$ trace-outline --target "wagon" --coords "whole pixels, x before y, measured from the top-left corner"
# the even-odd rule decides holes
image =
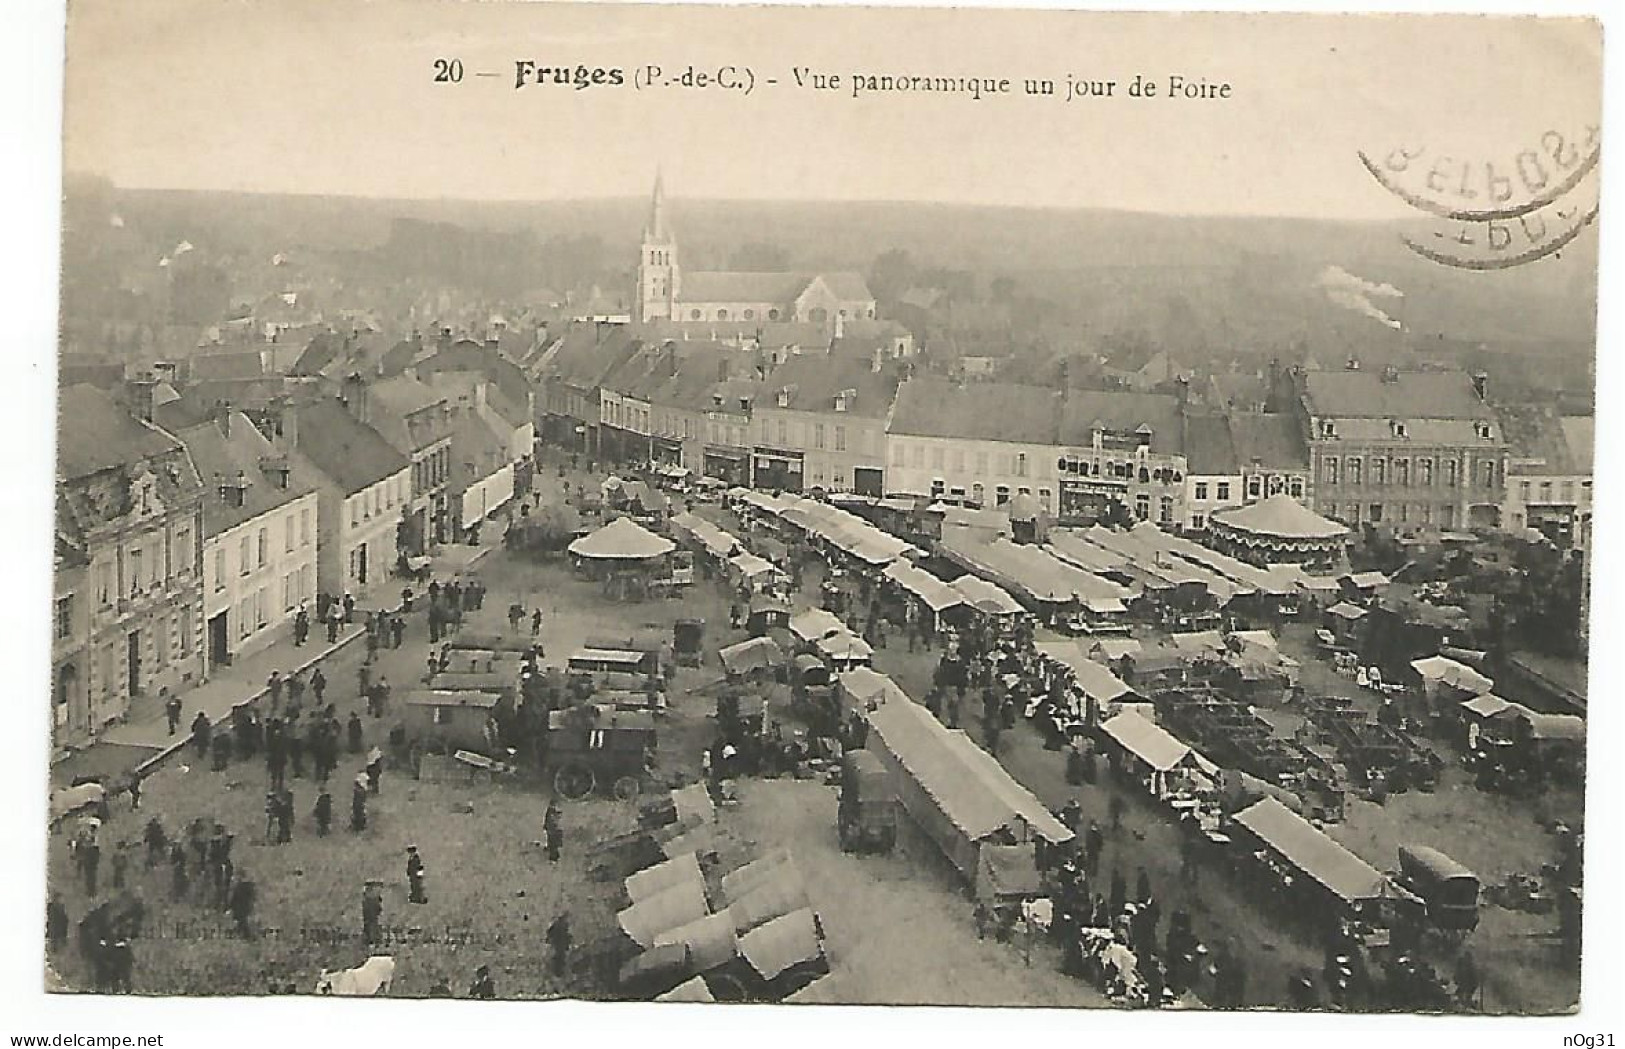
[[[1467,932],[1476,928],[1479,919],[1478,908],[1480,881],[1474,873],[1444,853],[1430,847],[1415,845],[1401,845],[1398,850],[1403,885],[1425,901],[1428,920],[1436,927],[1447,932]]]
[[[699,666],[703,660],[704,619],[684,618],[676,621],[673,630],[673,643],[674,659],[679,665],[690,666]]]
[[[633,798],[640,792],[652,758],[656,740],[655,720],[648,712],[620,710],[588,703],[572,708],[550,712],[546,756],[556,793],[570,800],[580,800],[599,790],[623,800]]]

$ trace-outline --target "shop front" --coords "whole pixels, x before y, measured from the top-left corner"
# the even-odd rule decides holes
[[[1109,519],[1114,505],[1127,508],[1128,504],[1128,486],[1124,483],[1104,479],[1062,476],[1059,481],[1058,521],[1063,524],[1088,526]]]
[[[706,444],[703,453],[702,475],[723,481],[730,487],[750,487],[751,454],[749,449],[729,446]]]
[[[665,466],[678,467],[682,466],[682,442],[678,439],[656,436],[650,439],[650,451],[652,464],[657,467]]]
[[[787,492],[799,492],[803,489],[804,473],[803,452],[757,447],[752,458],[752,487],[764,490]]]

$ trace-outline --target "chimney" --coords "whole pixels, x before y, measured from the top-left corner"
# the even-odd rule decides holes
[[[150,373],[146,373],[127,381],[125,390],[128,411],[144,422],[152,422],[154,413],[154,398],[157,381]]]
[[[1360,368],[1359,360],[1353,356],[1347,357],[1346,366],[1346,370],[1351,371],[1358,371]]]
[[[437,351],[443,352],[449,349],[452,343],[452,330],[448,325],[441,328],[437,338]]]
[[[369,422],[369,410],[365,377],[353,371],[343,379],[341,399],[350,414],[358,421],[365,424]]]
[[[1486,372],[1480,371],[1472,374],[1471,379],[1473,389],[1480,401],[1487,402],[1487,385],[1489,376]]]
[[[221,401],[216,404],[214,412],[216,424],[222,436],[229,440],[232,435],[232,419],[233,409],[229,402]]]

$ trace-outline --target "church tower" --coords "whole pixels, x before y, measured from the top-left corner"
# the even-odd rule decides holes
[[[637,321],[673,320],[680,278],[676,242],[667,226],[662,175],[657,171],[648,219],[643,232],[641,251],[637,274]]]

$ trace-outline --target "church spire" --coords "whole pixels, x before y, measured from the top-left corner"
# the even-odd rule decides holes
[[[649,216],[645,232],[645,241],[665,240],[668,236],[665,218],[665,205],[662,170],[657,168],[652,195]]]

